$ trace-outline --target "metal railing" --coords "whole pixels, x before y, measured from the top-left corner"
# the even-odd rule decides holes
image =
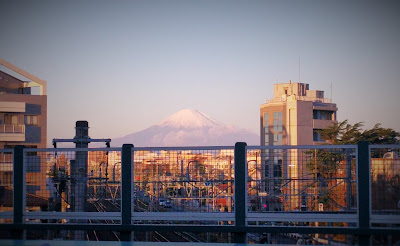
[[[324,103],[332,103],[332,99],[326,98],[319,98],[313,97],[301,96],[289,95],[291,96],[283,97],[273,98],[269,100],[266,101],[266,103],[281,102],[283,102],[295,99],[295,100],[304,101],[308,101]]]
[[[235,147],[193,147],[135,148],[131,145],[125,145],[121,148],[83,149],[74,148],[64,149],[28,149],[18,146],[13,150],[4,150],[13,153],[13,202],[12,211],[0,212],[0,229],[14,230],[16,238],[22,238],[24,230],[67,230],[76,232],[75,239],[81,239],[78,232],[87,230],[120,231],[121,240],[131,240],[131,231],[233,232],[235,242],[245,242],[247,233],[314,233],[359,235],[360,243],[368,243],[371,235],[397,235],[400,231],[400,208],[394,205],[399,186],[399,145],[370,146],[367,142],[361,142],[357,145],[302,146],[248,146],[244,143],[236,143]],[[388,194],[395,198],[378,203]]]
[[[248,223],[252,225],[268,224],[292,226],[301,224],[309,226],[320,226],[324,223],[329,223],[324,226],[333,226],[339,223],[346,227],[357,227],[358,220],[357,207],[357,185],[356,181],[357,159],[357,145],[337,145],[333,146],[247,146],[248,178],[248,199],[250,199],[247,217]]]
[[[0,133],[25,133],[25,125],[23,124],[16,125],[10,124],[4,124],[0,125]]]

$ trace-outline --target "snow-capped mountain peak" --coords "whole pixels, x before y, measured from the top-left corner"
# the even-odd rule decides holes
[[[200,128],[219,127],[223,127],[225,125],[213,119],[205,114],[193,109],[184,109],[175,113],[156,125],[160,126],[178,128]]]
[[[257,144],[259,137],[255,134],[244,129],[238,129],[232,126],[227,126],[196,110],[190,109],[183,109],[165,119],[158,124],[149,127],[141,131],[130,134],[120,138],[112,139],[112,146],[121,146],[126,143],[131,143],[138,147],[151,147],[174,146],[232,146],[237,142],[246,142],[251,145]]]

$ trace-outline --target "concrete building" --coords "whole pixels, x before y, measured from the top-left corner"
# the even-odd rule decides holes
[[[47,106],[46,81],[42,80],[31,74],[11,64],[4,60],[0,59],[0,144],[0,148],[12,148],[17,145],[24,145],[33,148],[46,148],[47,130]],[[3,71],[3,67],[14,72],[20,76],[30,81],[24,81]]]
[[[321,140],[318,130],[326,128],[333,125],[336,121],[337,106],[328,99],[324,98],[324,91],[310,90],[308,84],[302,83],[293,83],[291,80],[289,83],[277,84],[274,85],[274,98],[261,105],[260,110],[260,146],[299,145],[311,145],[325,143]],[[289,179],[297,180],[307,174],[305,164],[300,159],[301,151],[292,149],[288,150],[275,149],[273,150],[265,150],[262,154],[262,169],[265,191],[268,194],[265,202],[269,210],[294,210],[306,205],[303,196],[300,192],[302,185],[298,180],[285,185],[285,191],[282,191],[282,180]],[[283,200],[284,204],[277,202]]]
[[[18,67],[4,60],[0,59],[0,149],[11,149],[18,145],[23,145],[28,148],[46,148],[47,130],[47,106],[46,81],[42,80]],[[35,152],[31,152],[30,158],[34,163],[27,166],[26,172],[27,192],[28,193],[27,202],[31,206],[36,206],[37,202],[32,202],[31,198],[36,197],[44,198],[48,196],[48,192],[46,189],[46,173],[41,171],[46,169],[46,160],[35,154]],[[2,189],[2,194],[6,194],[10,193],[12,185],[12,175],[13,167],[12,162],[13,158],[11,152],[0,152],[0,189]]]

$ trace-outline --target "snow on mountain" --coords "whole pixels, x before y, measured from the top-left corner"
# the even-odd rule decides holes
[[[156,125],[163,126],[168,126],[176,128],[190,128],[213,127],[221,127],[225,126],[221,123],[217,121],[206,115],[205,114],[193,109],[183,109],[174,114],[170,116],[166,119],[162,121],[158,124]]]
[[[239,129],[232,126],[227,126],[196,110],[190,109],[183,109],[165,119],[159,123],[141,131],[124,136],[120,138],[112,139],[111,146],[118,147],[126,143],[131,143],[138,147],[153,147],[176,146],[218,146],[225,145],[232,146],[237,142],[247,142],[248,145],[257,145],[259,141],[258,135],[244,129]]]

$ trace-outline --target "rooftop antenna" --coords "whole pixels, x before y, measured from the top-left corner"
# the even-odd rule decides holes
[[[333,101],[333,97],[332,96],[333,92],[332,91],[332,80],[330,83],[331,97],[331,101]]]
[[[301,56],[299,56],[299,61],[298,65],[299,69],[298,74],[299,72],[299,84],[301,81]]]

